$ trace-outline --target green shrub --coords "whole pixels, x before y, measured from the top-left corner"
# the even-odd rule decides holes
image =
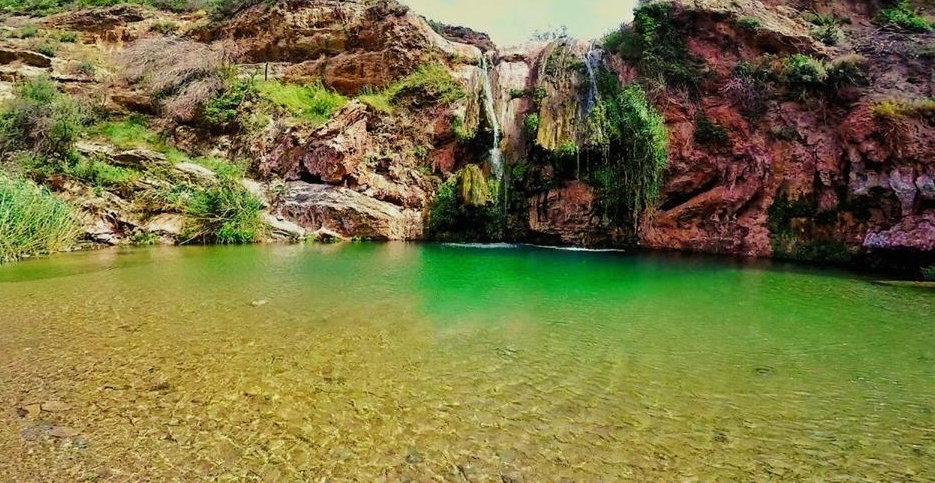
[[[58,39],[60,42],[67,43],[75,43],[78,38],[78,33],[71,31],[64,31],[59,34]]]
[[[695,86],[701,78],[703,63],[689,53],[683,33],[672,21],[671,16],[673,5],[667,0],[642,4],[635,11],[631,34],[622,29],[621,55],[626,59],[637,61],[640,72],[643,76],[658,79],[669,86],[683,88]]]
[[[106,189],[116,189],[126,193],[130,192],[134,184],[142,176],[139,172],[133,169],[115,166],[93,159],[81,159],[72,167],[68,170],[68,174],[93,186]]]
[[[325,87],[320,83],[303,85],[282,83],[278,81],[266,81],[257,83],[259,96],[286,110],[292,118],[300,122],[315,126],[323,124],[329,120],[334,112],[346,104],[347,98]]]
[[[754,32],[758,30],[761,24],[759,19],[752,17],[742,17],[737,19],[737,25],[745,30]]]
[[[12,261],[26,256],[57,251],[71,246],[80,235],[80,227],[76,217],[70,206],[56,198],[46,189],[40,187],[29,181],[9,178],[0,174],[0,263]]]
[[[436,238],[446,238],[457,234],[459,239],[469,235],[472,239],[492,239],[498,237],[502,229],[503,213],[498,201],[499,187],[498,182],[486,178],[479,166],[471,164],[452,176],[441,185],[430,207],[427,228],[429,235]]]
[[[567,140],[562,142],[556,147],[554,155],[558,158],[563,159],[570,159],[574,158],[578,155],[579,151],[579,147],[575,141]]]
[[[57,49],[55,46],[49,43],[41,43],[43,44],[36,45],[33,50],[39,53],[48,57],[53,57],[56,55]]]
[[[150,246],[155,245],[159,237],[155,233],[142,231],[137,231],[139,232],[134,233],[129,237],[129,241],[132,245],[137,246]]]
[[[219,183],[197,190],[186,205],[186,238],[188,242],[231,244],[245,244],[260,241],[265,236],[267,229],[261,217],[262,203],[241,185],[236,178],[220,178]]]
[[[624,41],[624,26],[606,33],[600,42],[602,46],[607,52],[619,53]]]
[[[81,61],[76,68],[76,72],[89,77],[93,77],[96,71],[95,66],[91,63],[87,61]]]
[[[220,128],[227,128],[239,123],[241,116],[241,110],[244,104],[255,99],[257,95],[257,89],[253,80],[247,81],[234,81],[227,88],[205,103],[203,111],[203,120],[210,126]]]
[[[160,151],[165,150],[165,144],[159,134],[149,128],[146,118],[140,115],[132,115],[124,119],[120,120],[102,122],[91,127],[88,133],[93,137],[99,137],[118,148],[123,149],[135,149],[139,148]]]
[[[782,64],[781,81],[789,90],[794,96],[803,97],[809,92],[820,90],[824,89],[828,76],[827,70],[822,62],[809,56],[802,54],[795,54],[784,59]]]
[[[126,3],[142,5],[178,13],[208,10],[212,18],[216,20],[222,20],[231,16],[243,9],[266,0],[0,0],[0,12],[8,12],[44,16],[72,9],[89,7],[112,6]]]
[[[528,136],[532,137],[536,136],[539,130],[540,124],[540,119],[538,113],[530,113],[525,116],[524,122],[524,127],[525,131]]]
[[[28,150],[45,157],[62,158],[68,153],[76,140],[84,131],[90,116],[86,107],[73,98],[58,91],[57,87],[47,78],[35,78],[20,84],[15,91],[15,97],[0,108],[0,154],[21,150]]]
[[[831,14],[824,15],[815,13],[808,13],[803,16],[805,20],[814,25],[811,31],[812,36],[826,45],[832,46],[837,44],[843,39],[844,34],[839,25],[839,20],[835,15]]]
[[[834,59],[827,67],[828,81],[831,88],[835,91],[848,85],[864,85],[867,83],[866,72],[866,59],[862,56],[858,54],[850,54]]]
[[[727,130],[723,127],[714,123],[705,115],[699,115],[696,120],[696,126],[693,138],[695,142],[704,145],[713,146],[722,145],[728,142],[729,139]]]
[[[872,106],[870,111],[873,117],[880,121],[888,121],[906,118],[924,118],[935,119],[935,98],[930,98],[926,99],[888,99],[877,103]]]
[[[464,144],[469,143],[475,139],[477,135],[476,130],[468,130],[464,124],[464,119],[457,115],[451,117],[451,126],[456,138],[459,142]]]
[[[388,114],[393,112],[393,107],[389,95],[384,91],[375,91],[372,87],[367,87],[355,98],[359,101],[363,103],[375,111],[384,114]]]
[[[387,95],[394,102],[400,102],[405,98],[414,99],[416,104],[421,104],[425,102],[447,104],[453,103],[465,97],[466,95],[460,83],[454,79],[445,67],[437,63],[422,64],[413,72],[401,80],[394,83],[387,89]]]
[[[161,20],[153,23],[150,27],[150,31],[151,31],[167,35],[175,33],[179,28],[178,24],[172,21],[167,21]]]
[[[893,7],[881,9],[873,21],[880,26],[914,32],[923,33],[935,30],[935,23],[922,16],[915,10],[907,0],[903,0]]]
[[[25,26],[18,31],[17,34],[18,37],[24,39],[36,37],[39,31],[33,26]]]

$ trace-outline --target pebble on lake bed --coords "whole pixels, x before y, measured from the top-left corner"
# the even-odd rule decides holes
[[[260,307],[264,306],[268,304],[268,301],[264,299],[260,300],[258,300],[251,302],[250,306],[256,307]]]
[[[68,404],[58,401],[49,401],[41,404],[41,411],[52,412],[63,412],[67,411],[72,408]]]

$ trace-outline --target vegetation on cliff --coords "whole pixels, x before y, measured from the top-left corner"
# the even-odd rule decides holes
[[[609,51],[617,53],[623,58],[636,64],[643,78],[673,87],[684,88],[693,86],[699,82],[704,64],[688,51],[683,30],[674,24],[672,19],[673,3],[665,1],[644,3],[634,11],[634,21],[605,37],[603,44]]]
[[[500,186],[497,181],[488,180],[479,166],[475,164],[469,164],[442,184],[438,191],[430,208],[427,226],[429,236],[438,239],[461,239],[465,236],[487,240],[499,238],[502,234],[503,214],[498,198]]]
[[[663,117],[648,100],[642,87],[636,83],[621,87],[615,76],[603,69],[599,75],[600,100],[591,114],[590,124],[592,136],[591,141],[602,153],[600,164],[591,172],[591,178],[600,193],[600,212],[613,226],[630,228],[635,231],[643,212],[657,201],[667,160],[667,147],[668,139]]]

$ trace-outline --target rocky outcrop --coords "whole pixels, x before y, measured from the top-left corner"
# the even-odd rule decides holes
[[[474,30],[470,28],[462,26],[456,26],[436,23],[432,23],[433,28],[446,39],[458,43],[472,45],[480,49],[482,52],[495,51],[497,48],[491,39],[488,34]]]
[[[0,64],[20,63],[25,65],[42,68],[47,68],[52,66],[52,59],[49,57],[40,53],[23,49],[8,48],[0,47]]]
[[[473,63],[479,59],[480,50],[472,46],[450,42],[434,31],[425,20],[409,11],[408,7],[392,1],[338,0],[304,0],[269,4],[262,3],[243,11],[226,23],[201,31],[198,35],[203,40],[226,40],[234,42],[243,52],[243,60],[254,63],[271,62],[289,63],[283,76],[294,81],[318,81],[345,94],[354,95],[366,88],[379,89],[409,72],[435,54],[452,60]]]
[[[279,213],[310,232],[315,232],[323,229],[337,233],[346,238],[359,238],[371,240],[414,240],[421,239],[423,234],[423,221],[419,212],[383,202],[346,188],[295,181],[286,184],[285,189],[278,202]]]
[[[572,182],[565,186],[535,195],[529,202],[528,225],[534,242],[551,244],[589,246],[605,244],[609,241],[610,233],[603,225],[599,216],[595,215],[595,207],[596,197],[591,187],[581,182]]]

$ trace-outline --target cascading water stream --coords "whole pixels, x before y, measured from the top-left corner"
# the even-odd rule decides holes
[[[586,109],[584,113],[589,114],[596,104],[598,99],[599,94],[597,86],[597,76],[596,71],[602,60],[602,52],[596,48],[596,42],[592,41],[586,54],[585,59],[585,63],[589,79],[589,90],[585,105]]]
[[[490,153],[490,161],[493,172],[495,176],[498,180],[502,181],[504,173],[502,154],[500,147],[500,136],[501,134],[499,121],[495,109],[492,85],[488,70],[488,66],[486,56],[481,55],[481,67],[484,85],[485,109],[493,131],[493,144]]]
[[[597,70],[603,60],[603,54],[601,50],[596,47],[596,41],[592,41],[590,44],[584,60],[589,79],[589,87],[584,104],[583,117],[586,121],[597,104],[599,97],[599,93],[597,83]],[[581,167],[580,153],[579,151],[577,163],[577,176],[580,181]]]

